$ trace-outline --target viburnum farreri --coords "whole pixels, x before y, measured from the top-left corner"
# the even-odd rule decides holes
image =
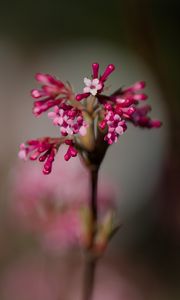
[[[112,64],[109,64],[102,75],[99,75],[99,63],[92,63],[92,79],[84,78],[85,86],[82,93],[75,95],[69,83],[65,83],[48,74],[37,73],[35,77],[38,82],[42,85],[41,89],[33,89],[30,95],[35,99],[33,108],[33,112],[36,117],[40,115],[53,107],[53,111],[48,113],[48,117],[53,120],[53,125],[58,126],[60,133],[59,137],[54,138],[46,137],[30,140],[20,145],[19,157],[23,159],[29,158],[33,160],[39,159],[40,162],[44,162],[44,166],[43,170],[44,174],[49,174],[52,169],[52,164],[59,147],[63,144],[68,145],[68,149],[64,158],[68,161],[71,157],[75,157],[79,153],[86,164],[97,166],[101,161],[108,146],[116,142],[121,135],[127,130],[127,124],[131,123],[136,126],[150,128],[157,128],[161,126],[160,120],[153,120],[147,115],[152,108],[148,105],[139,105],[147,99],[147,95],[141,91],[145,86],[145,82],[140,81],[127,88],[120,88],[109,95],[103,94],[105,82],[116,67]],[[102,142],[104,139],[104,146]]]
[[[84,280],[84,300],[90,300],[92,296],[95,270],[97,259],[103,252],[111,237],[117,230],[118,226],[114,224],[114,219],[112,213],[108,213],[103,222],[99,224],[98,208],[97,201],[97,192],[98,172],[102,161],[109,146],[116,142],[127,129],[129,124],[143,128],[157,128],[161,126],[161,121],[150,119],[149,112],[152,108],[148,105],[143,105],[148,96],[142,92],[145,86],[145,82],[141,81],[137,82],[129,87],[120,87],[109,95],[105,94],[106,89],[105,85],[106,81],[115,68],[114,64],[109,64],[101,75],[99,72],[99,63],[93,63],[91,78],[84,77],[84,82],[85,86],[82,93],[75,94],[70,84],[63,82],[48,74],[36,73],[36,79],[41,85],[41,89],[33,89],[31,94],[34,99],[33,112],[36,117],[52,108],[54,110],[48,113],[48,117],[53,120],[53,125],[59,127],[59,133],[58,137],[44,137],[37,139],[30,140],[20,145],[19,157],[23,159],[38,160],[44,164],[43,169],[43,174],[49,174],[52,170],[52,165],[56,155],[61,145],[64,144],[68,146],[64,159],[67,161],[78,154],[82,161],[89,170],[91,177],[91,199],[88,212],[84,217],[84,227],[88,228],[88,237],[89,243],[85,250],[86,256],[86,266]]]

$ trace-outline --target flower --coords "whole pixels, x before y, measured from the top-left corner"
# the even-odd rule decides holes
[[[99,64],[97,63],[93,63],[92,65],[92,69],[93,73],[92,76],[92,80],[89,79],[85,77],[84,80],[84,82],[86,86],[83,90],[84,93],[76,95],[76,100],[79,101],[92,95],[94,96],[99,94],[102,92],[104,85],[104,83],[113,71],[114,71],[115,67],[113,64],[109,64],[106,68],[103,74],[98,79],[99,69]]]
[[[75,107],[63,103],[59,106],[55,106],[54,108],[54,112],[49,112],[48,115],[49,118],[53,119],[53,124],[59,126],[60,126],[60,131],[63,136],[78,134],[78,133],[83,136],[86,135],[86,129],[89,125],[83,120],[82,111]]]
[[[89,93],[93,95],[94,97],[97,93],[99,89],[100,91],[102,87],[102,85],[99,80],[100,79],[96,78],[92,80],[89,79],[85,77],[84,80],[84,84],[85,82],[86,87],[83,89],[84,93]]]
[[[144,128],[158,128],[162,125],[160,121],[151,119],[148,114],[151,109],[150,105],[140,105],[147,99],[147,95],[142,91],[145,87],[145,81],[139,81],[128,87],[121,87],[111,94],[107,95],[103,94],[104,90],[104,86],[106,81],[115,68],[114,64],[109,64],[102,75],[99,75],[99,63],[92,63],[92,79],[85,77],[84,80],[85,86],[82,93],[75,96],[69,83],[65,84],[61,81],[50,75],[40,73],[36,74],[37,81],[42,85],[42,89],[34,89],[31,93],[34,99],[39,99],[34,102],[33,113],[37,116],[54,106],[54,110],[48,113],[48,117],[53,120],[53,124],[60,128],[61,137],[57,138],[45,138],[27,142],[20,145],[19,158],[26,160],[28,156],[32,160],[39,158],[40,161],[45,161],[43,170],[44,174],[50,174],[52,167],[52,163],[60,145],[64,143],[69,146],[64,158],[67,162],[72,157],[76,157],[79,152],[86,165],[102,163],[101,162],[107,148],[101,145],[102,139],[109,145],[116,143],[119,137],[126,131],[128,123]],[[80,103],[82,99],[87,100]],[[100,130],[96,129],[98,125]]]
[[[68,149],[65,155],[64,154],[64,158],[67,162],[71,157],[76,157],[78,153],[78,151],[74,148],[72,140],[66,140],[65,143],[67,145],[69,145]]]
[[[158,120],[153,120],[148,116],[147,115],[150,110],[151,112],[151,107],[148,105],[144,106],[141,107],[137,108],[136,108],[135,112],[132,114],[131,121],[135,126],[150,128],[159,128],[161,126],[161,122]]]
[[[26,142],[26,144],[23,143],[20,145],[19,158],[27,160],[27,159],[29,155],[30,160],[37,160],[37,158],[38,158],[40,162],[45,162],[44,165],[43,172],[44,174],[48,174],[51,172],[52,168],[52,164],[54,160],[54,158],[60,145],[60,140],[47,137],[44,138],[35,140],[30,140]]]
[[[103,131],[107,126],[108,130],[103,139],[108,142],[108,144],[116,143],[119,135],[122,135],[127,128],[127,122],[131,122],[133,125],[146,128],[158,128],[163,124],[158,120],[153,120],[147,115],[150,110],[151,112],[151,106],[147,105],[143,106],[139,106],[139,103],[147,99],[147,95],[139,91],[145,87],[145,81],[140,81],[129,87],[121,89],[121,88],[108,97],[104,98],[105,105],[103,103],[104,111],[104,115],[103,119],[99,122],[99,126]]]
[[[43,173],[46,175],[52,172],[52,165],[56,154],[59,148],[63,143],[69,146],[67,151],[65,155],[64,154],[64,158],[67,162],[71,157],[73,157],[77,156],[78,152],[77,151],[74,147],[74,145],[73,141],[69,139],[53,138],[46,137],[40,139],[27,141],[25,145],[23,142],[20,146],[20,150],[18,154],[19,158],[25,160],[29,159],[32,160],[37,160],[37,159],[41,162],[45,162],[44,164]]]
[[[65,85],[62,81],[58,80],[54,77],[48,74],[38,73],[37,73],[35,77],[37,81],[41,84],[42,84],[42,88],[40,89],[33,89],[31,92],[31,96],[35,99],[41,99],[35,101],[34,104],[33,108],[33,112],[35,116],[38,116],[49,109],[50,108],[56,105],[58,105],[63,101],[69,99],[72,93],[70,87]]]
[[[115,110],[111,104],[106,104],[104,105],[105,111],[105,116],[103,120],[99,123],[99,127],[102,129],[104,129],[107,125],[108,129],[108,133],[105,135],[104,140],[108,142],[110,145],[117,142],[118,138],[118,136],[122,135],[127,128],[125,121],[121,118],[120,114]]]

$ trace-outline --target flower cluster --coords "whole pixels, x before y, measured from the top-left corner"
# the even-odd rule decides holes
[[[28,155],[31,160],[37,160],[37,158],[38,158],[40,162],[45,162],[44,165],[43,172],[44,174],[48,174],[51,172],[52,166],[53,161],[58,148],[59,147],[58,142],[56,139],[51,139],[47,137],[47,138],[40,139],[34,140],[28,140],[26,144],[22,143],[20,146],[19,157],[23,159],[27,159]]]
[[[119,135],[122,135],[127,128],[125,121],[121,119],[121,116],[118,110],[119,109],[114,108],[111,104],[106,104],[104,105],[105,111],[105,118],[99,123],[99,127],[103,130],[107,125],[108,129],[108,133],[105,135],[104,140],[108,142],[108,144],[112,144],[117,141]]]
[[[132,115],[132,121],[135,126],[137,126],[149,128],[159,128],[161,126],[161,122],[158,120],[153,120],[148,116],[147,115],[150,110],[151,112],[151,107],[148,105],[147,105],[140,107],[136,108],[135,112]]]
[[[25,160],[29,157],[30,160],[35,160],[39,159],[40,162],[44,162],[44,166],[43,171],[44,174],[48,174],[51,172],[52,168],[52,164],[54,160],[56,154],[59,148],[63,141],[59,138],[52,138],[46,137],[41,139],[31,140],[27,141],[26,144],[23,143],[20,145],[19,158]],[[64,156],[65,160],[69,160],[71,157],[75,157],[77,155],[77,151],[76,150],[73,146],[73,142],[70,140],[65,140],[65,143],[70,146],[69,147],[65,155]]]
[[[123,115],[124,118],[130,121],[136,126],[144,127],[149,128],[157,128],[161,126],[161,122],[158,120],[152,120],[148,115],[148,114],[151,110],[151,106],[148,105],[138,106],[140,102],[145,100],[149,97],[147,95],[141,92],[141,90],[145,88],[145,83],[144,81],[140,81],[138,82],[137,82],[133,85],[127,88],[121,89],[120,89],[113,94],[112,97],[117,104],[117,106],[121,111]]]
[[[59,105],[61,102],[70,98],[72,93],[70,88],[67,84],[67,87],[63,82],[48,74],[37,73],[35,76],[36,80],[42,85],[42,89],[33,89],[31,92],[31,96],[35,99],[39,99],[34,102],[33,110],[34,116],[38,116],[52,107],[56,105]]]
[[[28,154],[32,152],[29,156],[30,160],[39,158],[40,161],[45,161],[43,172],[49,174],[52,168],[52,163],[59,146],[63,143],[69,146],[66,155],[63,157],[68,161],[71,157],[75,157],[79,151],[81,157],[88,159],[89,151],[95,151],[91,158],[96,156],[98,149],[103,158],[103,152],[97,148],[102,146],[96,144],[96,140],[103,140],[110,145],[117,142],[118,138],[126,131],[128,122],[136,126],[147,128],[157,128],[161,126],[160,120],[152,120],[148,114],[151,109],[148,105],[140,105],[147,99],[147,95],[142,92],[145,86],[145,82],[140,81],[129,87],[125,88],[120,88],[110,95],[104,95],[106,81],[115,68],[113,64],[108,65],[102,75],[99,74],[99,63],[92,63],[92,74],[91,79],[85,77],[84,82],[85,86],[82,93],[75,95],[70,85],[63,82],[48,74],[44,74],[40,73],[36,74],[37,81],[42,85],[41,89],[33,89],[31,95],[35,100],[33,108],[33,114],[37,117],[51,108],[55,109],[48,113],[48,117],[53,120],[53,124],[60,128],[61,137],[53,139],[51,138],[45,138],[26,142],[27,145],[21,143],[19,155],[20,158],[26,159]],[[87,148],[84,142],[84,135],[86,140],[93,141],[94,146]],[[98,139],[97,132],[102,138]],[[98,132],[96,126],[99,126],[100,130]]]
[[[56,125],[60,126],[60,133],[64,136],[76,134],[78,134],[78,133],[83,136],[87,134],[86,133],[87,123],[83,120],[82,111],[75,107],[63,103],[59,105],[61,106],[55,106],[54,108],[54,112],[49,112],[48,115],[49,118],[53,119],[53,124]]]

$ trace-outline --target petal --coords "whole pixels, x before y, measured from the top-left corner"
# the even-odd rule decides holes
[[[56,113],[54,112],[49,112],[48,114],[48,118],[52,118],[51,119],[56,117]]]
[[[61,126],[62,125],[64,121],[62,117],[59,117],[58,120],[58,124]]]
[[[118,133],[120,135],[122,135],[124,131],[122,126],[118,126],[115,130],[117,134]]]
[[[121,120],[121,117],[117,114],[114,115],[114,120]]]
[[[73,135],[73,130],[68,126],[66,129],[66,131],[69,135]]]
[[[85,85],[89,87],[91,86],[92,82],[91,80],[85,77],[84,80]]]
[[[97,86],[99,84],[99,80],[100,79],[96,78],[94,79],[93,79],[91,84]]]
[[[90,89],[90,93],[94,96],[97,94],[97,90],[95,89]]]
[[[83,90],[84,93],[90,93],[90,87],[86,86]]]
[[[54,118],[53,123],[56,127],[56,125],[62,125],[60,124],[59,123],[59,117],[55,117],[57,118]]]

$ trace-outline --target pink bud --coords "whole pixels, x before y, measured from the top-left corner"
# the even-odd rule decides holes
[[[70,154],[68,152],[64,155],[64,159],[67,161],[71,158]]]
[[[37,89],[33,89],[31,92],[31,96],[36,99],[41,97],[45,95],[46,94],[42,91]]]
[[[40,154],[38,150],[34,152],[33,152],[29,158],[31,159],[29,160],[36,160],[38,158],[39,154]]]
[[[105,120],[101,120],[103,121],[99,122],[99,125],[100,129],[103,129],[101,130],[105,129],[106,125],[106,121]]]
[[[134,100],[145,100],[149,97],[145,94],[134,94],[133,97]]]
[[[132,87],[134,91],[136,90],[140,90],[144,88],[145,88],[146,84],[145,81],[139,81],[135,83]]]
[[[72,157],[73,157],[77,156],[77,152],[78,153],[76,149],[72,146],[70,146],[69,150],[70,152]]]
[[[79,101],[80,101],[85,98],[89,97],[90,93],[84,93],[76,95],[76,100]]]
[[[47,74],[39,73],[38,72],[35,76],[36,80],[40,82],[41,84],[46,85],[51,83],[51,76]]]
[[[93,78],[95,78],[93,79],[98,78],[99,66],[99,64],[97,63],[93,63],[92,66],[93,74]]]
[[[162,126],[162,122],[158,120],[151,120],[150,123],[151,127],[154,128],[158,128]]]
[[[100,78],[100,81],[105,82],[103,81],[107,81],[106,80],[113,71],[114,71],[115,67],[113,64],[109,64],[106,68],[103,74]]]

